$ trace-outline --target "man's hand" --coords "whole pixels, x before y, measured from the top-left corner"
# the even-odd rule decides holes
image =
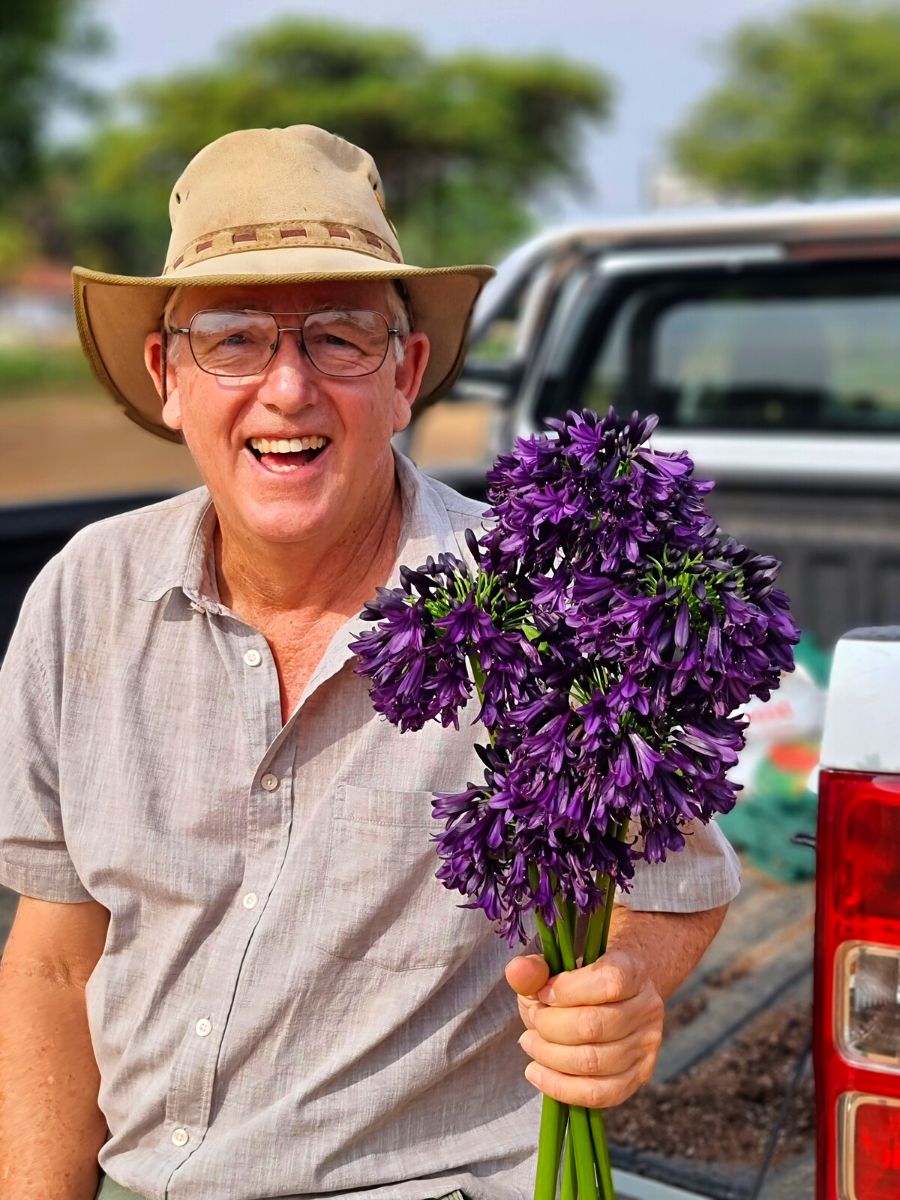
[[[524,1071],[530,1082],[547,1095],[562,1102],[592,1108],[609,1108],[623,1103],[652,1077],[662,1040],[665,998],[670,995],[701,958],[724,918],[727,906],[699,912],[681,914],[632,911],[618,904],[613,911],[607,953],[595,963],[551,978],[545,960],[537,954],[514,958],[507,966],[506,979],[517,994],[520,1013],[527,1030],[519,1042],[532,1060]]]
[[[593,1108],[608,1108],[621,1104],[652,1077],[662,1039],[664,1001],[639,957],[621,949],[612,949],[596,963],[550,978],[545,959],[536,955],[517,958],[507,966],[507,980],[519,996],[519,1008],[526,1030],[519,1043],[532,1060],[525,1070],[526,1078],[543,1093],[564,1103]]]

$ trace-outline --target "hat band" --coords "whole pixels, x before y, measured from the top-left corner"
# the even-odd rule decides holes
[[[233,227],[201,235],[184,248],[171,264],[166,264],[163,274],[168,275],[208,259],[249,250],[290,247],[331,248],[349,249],[388,262],[402,263],[401,255],[387,241],[368,230],[338,221],[283,220],[279,222]]]

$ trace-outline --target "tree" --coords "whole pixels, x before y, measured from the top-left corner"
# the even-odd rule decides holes
[[[76,58],[98,52],[106,42],[88,17],[89,0],[30,0],[26,3],[5,3],[0,12],[0,280],[39,250],[39,235],[34,228],[42,206],[39,197],[45,163],[44,144],[47,121],[53,109],[62,104],[85,111],[96,110],[96,95],[89,89],[76,83],[71,69]]]
[[[90,103],[92,93],[75,83],[70,69],[72,59],[83,54],[96,52],[104,44],[99,30],[87,20],[85,0],[29,0],[25,3],[4,3],[0,17],[0,190],[0,207],[13,195],[33,183],[39,174],[42,161],[42,138],[47,117],[53,106],[61,102],[80,105]]]
[[[597,71],[550,56],[511,59],[469,54],[434,59],[411,37],[397,32],[365,32],[357,27],[291,19],[231,42],[214,66],[137,84],[128,93],[129,119],[98,128],[89,141],[60,158],[53,185],[53,203],[63,214],[73,254],[81,260],[123,271],[157,271],[167,238],[167,200],[173,181],[200,146],[235,128],[310,123],[320,125],[366,148],[374,155],[384,178],[389,210],[410,260],[430,263],[491,256],[524,233],[530,222],[528,205],[548,186],[576,187],[584,183],[578,146],[585,122],[604,119],[610,104],[609,85]]]
[[[798,10],[780,24],[751,23],[739,29],[725,45],[726,81],[702,100],[672,143],[676,162],[688,175],[720,191],[760,199],[782,196],[813,198],[896,191],[900,185],[900,6],[862,3],[820,4]]]

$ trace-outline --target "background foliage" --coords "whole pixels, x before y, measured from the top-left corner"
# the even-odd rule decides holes
[[[86,138],[47,157],[42,184],[32,199],[45,247],[56,256],[126,273],[158,273],[168,238],[168,196],[173,183],[191,157],[207,142],[235,128],[311,123],[323,126],[367,148],[374,156],[384,178],[390,216],[398,226],[406,259],[426,264],[491,259],[523,236],[530,226],[529,204],[552,187],[579,188],[585,181],[578,151],[585,124],[605,119],[610,109],[610,85],[596,70],[553,57],[505,58],[472,53],[434,58],[411,36],[291,18],[230,41],[210,66],[134,84],[122,98],[120,116],[97,121]]]
[[[697,106],[672,145],[678,165],[690,176],[723,193],[754,199],[777,197],[818,198],[896,192],[900,187],[900,12],[896,4],[822,3],[795,11],[779,23],[750,23],[739,29],[724,47],[725,80]]]

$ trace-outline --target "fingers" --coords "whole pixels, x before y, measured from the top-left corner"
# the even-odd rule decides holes
[[[611,950],[600,959],[590,965],[563,972],[549,980],[546,986],[541,989],[538,998],[545,1003],[568,1007],[582,1005],[614,1003],[636,995],[644,985],[646,974],[639,963],[626,952],[619,950]]]
[[[638,995],[617,1003],[591,1004],[565,1008],[539,1003],[529,1011],[529,1019],[526,1024],[537,1031],[545,1040],[563,1045],[607,1044],[623,1040],[639,1029],[658,1026],[661,1032],[663,1020],[663,1002],[652,985],[646,985]]]
[[[661,1042],[659,1031],[652,1029],[643,1029],[633,1033],[623,1040],[606,1044],[564,1045],[547,1041],[535,1030],[528,1030],[519,1038],[519,1044],[539,1067],[545,1067],[562,1075],[610,1079],[631,1072],[638,1074],[648,1067],[651,1072],[655,1063]]]
[[[529,1082],[544,1094],[563,1103],[588,1108],[608,1109],[622,1104],[650,1079],[652,1066],[647,1069],[646,1064],[628,1070],[621,1074],[609,1077],[573,1076],[530,1063],[524,1073]]]
[[[507,981],[513,990],[521,997],[532,997],[546,985],[550,976],[550,971],[543,957],[539,955],[524,955],[515,958],[508,963],[505,974]]]

